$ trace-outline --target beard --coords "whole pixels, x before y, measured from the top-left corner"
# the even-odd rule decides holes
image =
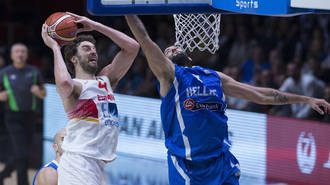
[[[93,63],[89,63],[89,59],[88,58],[84,59],[82,57],[78,56],[79,62],[80,65],[82,69],[86,72],[90,74],[96,74],[96,73],[98,69],[97,60],[95,64]]]
[[[171,57],[168,58],[174,63],[180,66],[187,67],[192,67],[192,62],[189,58],[187,54],[184,52],[182,53],[180,53]]]

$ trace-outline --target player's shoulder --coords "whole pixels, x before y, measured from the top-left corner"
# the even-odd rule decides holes
[[[194,72],[195,71],[201,75],[212,75],[210,76],[215,75],[217,77],[219,76],[217,71],[216,71],[212,69],[206,68],[199,66],[194,66],[191,68]]]
[[[100,75],[95,77],[97,78],[95,79],[108,80],[110,79],[105,75]]]
[[[58,176],[57,171],[53,168],[49,167],[46,167],[42,168],[39,172],[38,177],[37,175],[38,181],[39,183],[40,181],[40,184],[54,185],[57,184],[57,180]]]
[[[110,83],[110,81],[109,77],[105,75],[100,75],[102,76],[96,76],[96,79],[99,79],[108,83]]]
[[[47,175],[45,176],[50,175],[57,175],[57,170],[53,169],[55,168],[49,167],[45,167],[41,169],[39,173],[42,174]]]

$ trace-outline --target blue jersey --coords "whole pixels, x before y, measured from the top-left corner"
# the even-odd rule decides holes
[[[161,116],[165,137],[165,144],[168,149],[169,154],[190,160],[203,160],[219,156],[224,152],[228,150],[230,146],[228,139],[227,117],[225,114],[226,106],[225,97],[222,89],[220,76],[213,70],[197,67],[188,68],[175,65],[175,77],[172,86],[165,97],[162,98],[161,111]]]
[[[36,178],[40,171],[41,170],[44,168],[49,167],[50,167],[56,170],[57,172],[58,164],[54,159],[53,161],[45,165],[38,170],[35,175],[33,181],[32,185],[36,185],[35,182]]]

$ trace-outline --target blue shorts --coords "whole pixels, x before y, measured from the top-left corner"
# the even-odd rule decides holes
[[[231,152],[227,151],[217,158],[213,158],[208,160],[202,161],[189,161],[184,159],[178,158],[168,153],[168,160],[169,182],[170,185],[239,185],[240,170],[238,161]]]

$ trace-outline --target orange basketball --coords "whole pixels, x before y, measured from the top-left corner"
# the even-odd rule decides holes
[[[49,35],[53,38],[62,46],[69,44],[75,39],[77,32],[78,28],[76,23],[74,22],[75,18],[70,15],[64,12],[56,12],[51,15],[47,18],[46,23],[49,27],[47,31]]]

